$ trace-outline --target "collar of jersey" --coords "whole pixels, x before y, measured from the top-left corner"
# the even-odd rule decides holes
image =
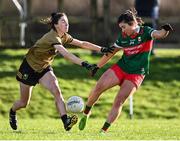
[[[133,34],[129,36],[124,32],[122,32],[122,35],[125,39],[126,37],[135,38],[140,32],[140,28],[141,30],[140,26],[137,26],[135,30],[135,34],[134,32]]]
[[[66,33],[65,33],[60,37],[57,32],[52,29],[51,28],[51,32],[52,32],[59,37],[62,38],[64,37]]]

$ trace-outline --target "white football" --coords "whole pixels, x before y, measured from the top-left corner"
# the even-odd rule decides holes
[[[84,107],[84,102],[82,98],[78,96],[71,96],[67,101],[66,108],[67,106],[67,111],[70,112],[75,113],[79,113],[83,111]]]

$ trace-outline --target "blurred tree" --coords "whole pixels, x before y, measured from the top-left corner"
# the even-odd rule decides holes
[[[97,29],[97,20],[98,16],[97,5],[97,1],[95,0],[91,0],[90,5],[90,7],[91,11],[90,9],[91,14],[90,12],[91,17],[91,21],[92,25],[91,30],[91,34],[93,43],[96,43]],[[92,51],[92,55],[96,55],[97,54],[96,51]]]
[[[0,46],[2,43],[2,37],[1,39],[2,35],[1,37],[2,31],[2,20],[0,20]],[[3,10],[1,9],[3,8],[2,5],[2,1],[0,1],[0,19],[2,19],[2,15],[1,14]]]
[[[104,30],[105,34],[104,32],[105,40],[105,44],[108,45],[109,45],[109,44],[111,40],[110,36],[111,37],[110,21],[110,0],[103,0],[103,7],[104,21]]]
[[[92,41],[95,42],[96,42],[96,38],[97,32],[96,33],[97,29],[97,20],[98,16],[97,9],[97,0],[91,0],[91,2],[90,6],[91,12],[92,26],[92,34],[91,32],[92,36]]]

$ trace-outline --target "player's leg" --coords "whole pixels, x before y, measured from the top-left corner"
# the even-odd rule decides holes
[[[89,115],[91,108],[98,100],[101,94],[108,89],[113,87],[114,86],[118,85],[120,83],[119,80],[115,74],[113,70],[109,69],[101,76],[96,85],[90,93],[85,109],[83,113],[84,115],[80,121],[79,125],[79,129],[82,130],[85,128],[87,119],[89,116]]]
[[[59,85],[58,86],[58,81],[54,73],[52,72],[54,71],[48,71],[39,81],[39,83],[49,90],[53,95],[54,97],[56,106],[59,113],[63,122],[64,126],[66,130],[70,130],[71,129],[73,125],[77,123],[77,116],[73,115],[72,117],[68,117],[67,114],[65,106],[64,98],[63,98]]]
[[[118,93],[115,98],[111,111],[110,111],[107,119],[102,128],[103,133],[104,132],[107,131],[107,130],[112,123],[118,118],[120,114],[124,103],[130,95],[132,95],[136,90],[136,85],[132,82],[128,80],[125,80],[122,84],[120,89]]]
[[[97,83],[93,90],[91,91],[86,105],[89,106],[93,106],[99,98],[102,93],[108,89],[112,88],[114,86],[118,85],[120,83],[119,80],[115,74],[113,70],[109,69],[100,77],[100,78]]]
[[[24,108],[29,104],[31,96],[33,86],[31,86],[24,84],[21,82],[20,83],[20,99],[15,102],[10,110],[9,115],[10,125],[12,128],[12,129],[16,130],[17,128],[17,122],[16,111],[22,108]]]

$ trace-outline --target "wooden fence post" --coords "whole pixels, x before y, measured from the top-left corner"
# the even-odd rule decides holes
[[[97,10],[97,0],[91,0],[91,8],[90,6],[91,10],[90,9],[91,13],[91,17],[92,25],[91,32],[92,40],[95,44],[96,41],[96,39],[97,33],[96,35],[97,31],[97,13],[98,15]]]
[[[27,20],[31,18],[31,10],[32,4],[32,0],[27,0],[27,17],[26,15]]]
[[[0,20],[0,45],[2,45],[2,20]],[[3,9],[2,2],[2,1],[0,1],[0,19],[2,19],[2,14],[3,10],[2,7]]]
[[[105,44],[108,45],[110,44],[111,36],[110,21],[110,0],[104,0],[103,6],[103,10],[104,24],[104,30],[105,34],[104,32],[105,40]]]
[[[63,12],[64,8],[64,0],[58,0],[58,11]]]

